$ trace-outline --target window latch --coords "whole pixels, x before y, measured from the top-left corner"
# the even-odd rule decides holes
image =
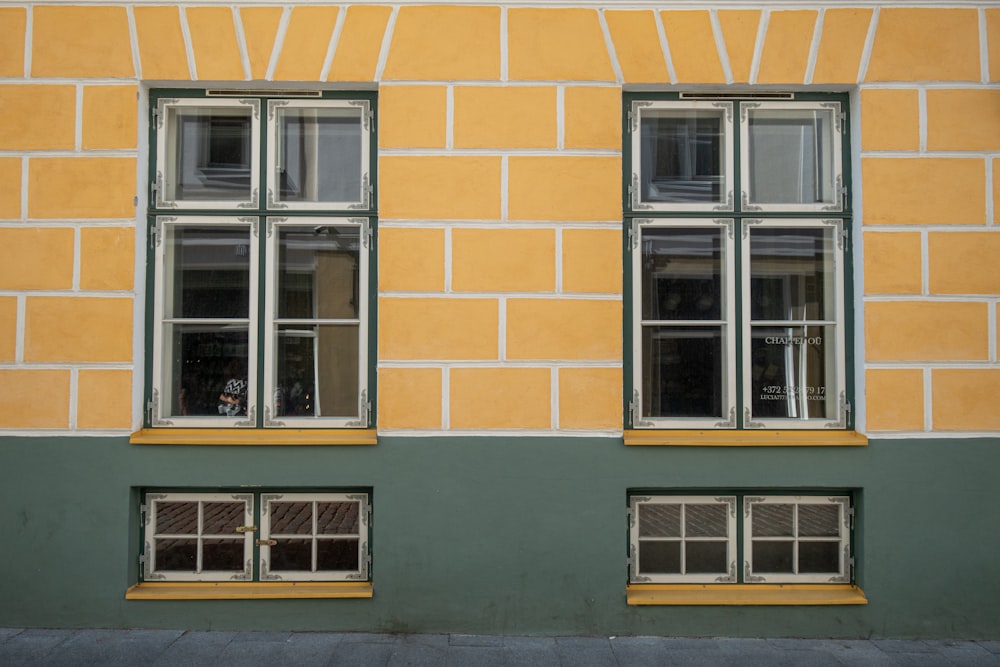
[[[258,546],[273,546],[277,545],[277,540],[271,539],[259,539],[254,542]]]
[[[249,525],[247,526],[238,526],[235,530],[235,532],[240,533],[257,532],[257,527],[253,525]]]

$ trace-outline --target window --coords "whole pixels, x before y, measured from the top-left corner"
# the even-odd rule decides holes
[[[627,427],[682,429],[851,429],[850,326],[850,197],[847,188],[847,97],[838,95],[768,94],[765,99],[691,98],[681,95],[657,96],[626,96],[628,137],[626,167],[627,303],[632,315],[626,318],[627,386],[632,387]]]
[[[370,349],[374,329],[374,240],[377,224],[374,188],[374,96],[305,95],[291,99],[220,92],[158,91],[152,92],[150,232],[150,322],[147,427],[364,428],[370,426],[375,381]]]
[[[147,582],[290,581],[367,581],[369,577],[369,495],[365,493],[199,493],[149,492],[144,495],[143,580]]]
[[[851,531],[853,514],[850,495],[767,495],[731,494],[725,495],[684,496],[680,495],[634,496],[630,497],[630,583],[803,584],[849,584],[853,578]]]

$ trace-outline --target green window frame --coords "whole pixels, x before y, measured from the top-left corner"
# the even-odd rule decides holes
[[[145,428],[266,429],[367,429],[375,424],[376,383],[377,97],[374,92],[205,90],[167,89],[150,91],[150,125],[145,402]]]
[[[795,93],[737,94],[683,93],[626,93],[623,98],[624,166],[623,180],[625,399],[625,429],[853,430],[853,342],[849,100],[846,94]]]

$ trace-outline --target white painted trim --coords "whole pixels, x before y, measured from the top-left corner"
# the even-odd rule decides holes
[[[597,10],[600,25],[605,42],[605,44],[611,64],[617,82],[624,82],[623,72],[619,62],[614,44],[606,18],[604,7]]]
[[[395,25],[399,10],[399,5],[393,6],[387,21],[375,69],[374,81],[381,83],[383,79],[384,71],[387,61],[390,47],[394,33]]]
[[[179,4],[176,8],[178,12],[181,31],[188,63],[189,79],[193,82],[198,80],[197,71],[197,66],[185,7]]]
[[[509,156],[552,157],[566,156],[585,157],[620,157],[621,151],[599,149],[492,149],[448,149],[423,148],[419,149],[379,149],[379,157],[433,157],[456,156],[491,157],[501,157],[505,159]]]
[[[253,72],[249,57],[248,49],[240,8],[234,6],[232,9],[236,39],[240,54],[241,63],[244,73],[244,79],[248,81],[253,80]]]
[[[134,7],[131,5],[126,5],[126,13],[129,26],[130,40],[130,48],[132,56],[133,66],[137,80],[143,80],[142,72],[141,59],[138,42],[137,27],[134,14]]]
[[[770,9],[763,9],[760,16],[751,66],[748,79],[750,84],[752,85],[757,83],[762,53],[766,39],[766,35],[769,25]]]
[[[859,64],[859,68],[857,81],[860,85],[865,80],[870,63],[872,51],[880,13],[880,7],[876,6],[873,11],[869,24],[869,26],[862,52],[861,60]]]
[[[804,84],[809,85],[813,84],[813,78],[820,45],[822,37],[825,18],[825,8],[820,8],[814,24],[814,28],[804,79]]]
[[[654,22],[658,36],[662,53],[670,82],[672,85],[678,83],[678,81],[672,58],[668,41],[662,19],[660,11],[653,9]]]
[[[328,47],[319,76],[319,81],[325,81],[328,79],[332,64],[346,20],[346,16],[348,12],[348,6],[338,7],[337,18],[331,35]]]
[[[287,5],[283,10],[282,15],[279,21],[279,25],[275,35],[273,47],[265,77],[268,82],[274,80],[274,74],[282,52],[285,38],[290,20],[293,7]]]
[[[727,85],[734,84],[734,78],[730,59],[725,41],[725,37],[717,11],[713,9],[709,11],[709,15],[716,46],[724,76]]]

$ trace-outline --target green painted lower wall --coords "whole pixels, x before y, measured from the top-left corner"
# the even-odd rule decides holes
[[[220,447],[132,446],[123,438],[0,438],[0,525],[4,576],[0,578],[0,626],[136,627],[608,635],[1000,638],[1000,528],[1000,508],[995,492],[1000,460],[1000,439],[882,440],[861,448],[627,448],[614,438],[381,438],[377,447]],[[856,537],[860,582],[871,603],[860,607],[628,607],[625,603],[627,527],[625,509],[629,488],[693,489],[724,487],[771,490],[821,488],[858,490],[860,520]],[[137,578],[136,488],[143,487],[371,487],[373,491],[373,566],[375,597],[370,600],[125,601],[124,592]]]

